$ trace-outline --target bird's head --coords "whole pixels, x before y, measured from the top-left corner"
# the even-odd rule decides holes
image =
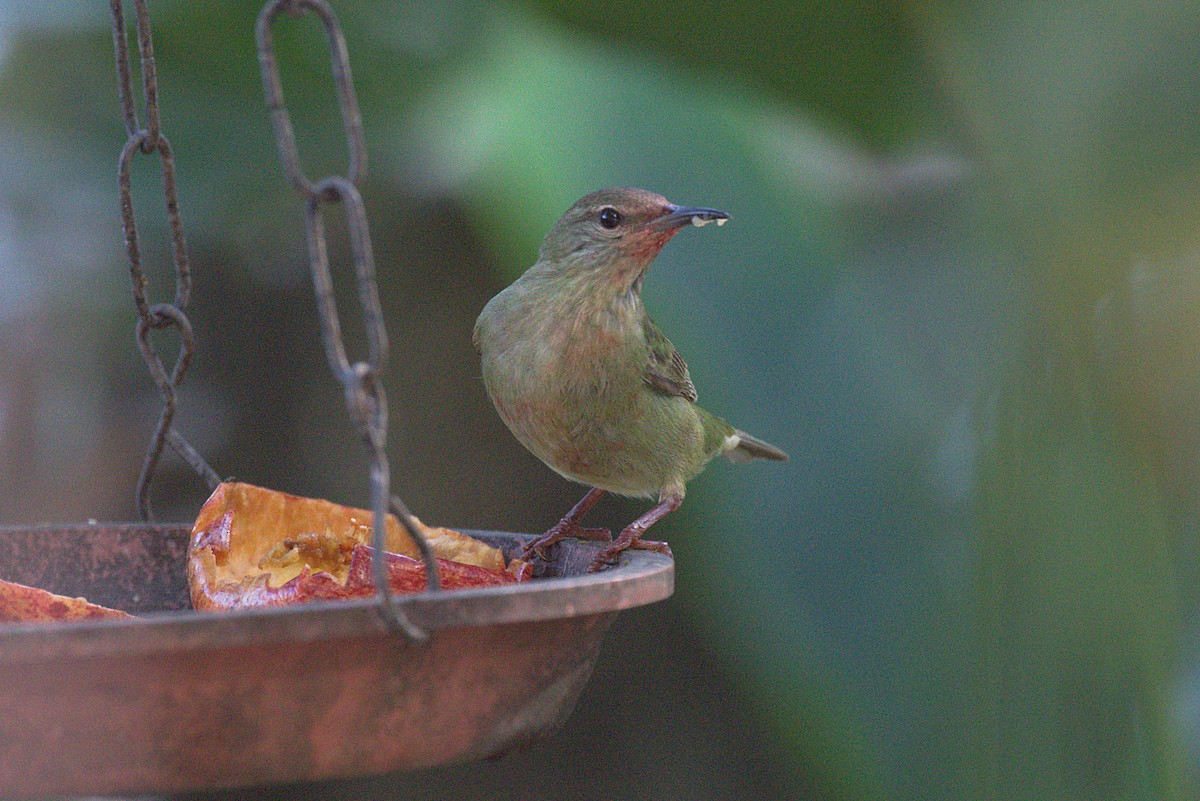
[[[661,195],[635,188],[615,188],[596,191],[582,198],[563,214],[543,240],[539,260],[576,272],[584,270],[608,277],[619,283],[631,286],[639,279],[666,243],[684,226],[705,224],[712,221],[722,224],[730,215],[716,209],[675,205]]]

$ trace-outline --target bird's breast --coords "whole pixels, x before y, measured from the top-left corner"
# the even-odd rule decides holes
[[[561,472],[584,470],[590,451],[621,446],[614,418],[628,419],[638,413],[633,408],[640,383],[640,373],[623,350],[620,337],[602,327],[574,323],[570,325],[543,325],[523,336],[497,338],[483,354],[484,382],[500,416],[526,448]]]
[[[521,443],[555,471],[572,480],[626,495],[653,495],[666,485],[685,481],[707,460],[703,453],[701,425],[694,406],[683,398],[664,395],[649,388],[643,378],[648,355],[638,304],[610,305],[590,311],[561,302],[506,305],[487,315],[487,327],[480,339],[485,384],[499,415]]]

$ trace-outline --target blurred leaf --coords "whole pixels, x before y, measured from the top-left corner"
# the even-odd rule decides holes
[[[800,107],[872,147],[903,150],[911,140],[927,135],[943,124],[937,113],[937,88],[923,68],[916,40],[900,5],[888,0],[860,0],[838,3],[812,1],[737,3],[704,0],[689,3],[651,4],[625,0],[600,4],[576,1],[548,3],[535,1],[529,5],[576,30],[634,52],[653,52],[681,66],[680,80],[693,87],[748,87],[793,107]]]
[[[1005,395],[981,482],[982,518],[978,632],[980,649],[976,675],[979,796],[991,798],[1189,798],[1177,740],[1171,734],[1169,681],[1175,670],[1179,620],[1172,563],[1171,528],[1151,469],[1122,442],[1071,355],[1042,346],[1031,353]]]

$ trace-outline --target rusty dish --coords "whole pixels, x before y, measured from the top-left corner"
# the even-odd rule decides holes
[[[388,632],[373,601],[320,602],[289,607],[202,614],[189,610],[184,564],[189,528],[181,525],[103,524],[65,527],[0,527],[0,578],[92,600],[142,617],[49,625],[17,624],[0,627],[0,793],[6,797],[159,793],[352,776],[444,765],[492,756],[544,735],[567,718],[591,672],[603,636],[619,611],[664,599],[673,591],[673,561],[649,551],[629,552],[618,567],[596,575],[583,573],[597,550],[593,543],[563,542],[543,579],[520,584],[399,597],[407,617],[432,635],[423,645]],[[498,532],[467,532],[512,554],[532,538]]]

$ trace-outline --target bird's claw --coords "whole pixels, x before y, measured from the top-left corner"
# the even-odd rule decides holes
[[[562,540],[571,538],[595,541],[610,542],[612,538],[611,530],[604,528],[585,528],[574,522],[561,521],[525,547],[520,556],[522,560],[529,561],[535,556],[546,562],[551,561],[546,549]]]
[[[589,566],[587,572],[594,573],[616,565],[619,560],[621,553],[628,549],[643,550],[649,550],[669,556],[674,555],[668,543],[661,541],[655,541],[635,539],[626,542],[619,539],[610,546],[601,550]]]
[[[629,547],[633,549],[654,551],[661,554],[671,556],[673,553],[668,543],[664,541],[651,541],[638,539],[631,543]]]

